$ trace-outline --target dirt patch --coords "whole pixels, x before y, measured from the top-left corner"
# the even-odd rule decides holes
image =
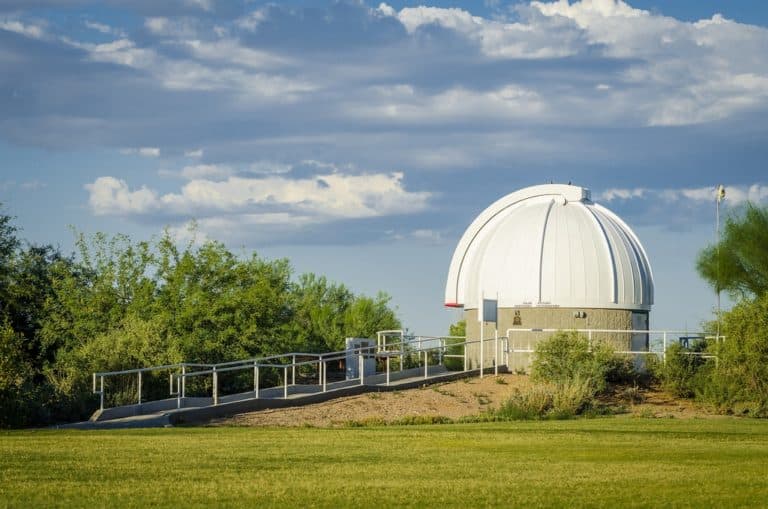
[[[655,388],[649,389],[640,389],[640,400],[634,402],[622,397],[619,390],[615,400],[625,403],[628,415],[634,417],[673,418],[720,418],[725,416],[716,413],[708,408],[691,400],[677,398],[669,393]]]
[[[531,383],[527,375],[502,374],[498,376],[489,375],[481,379],[476,377],[400,391],[388,392],[372,392],[361,395],[341,398],[322,403],[293,408],[265,410],[240,414],[230,418],[214,420],[213,425],[298,427],[302,426],[325,427],[343,426],[353,422],[377,421],[382,422],[394,422],[413,417],[445,417],[452,419],[476,415],[498,406],[516,390],[525,390]],[[627,416],[692,418],[697,417],[712,417],[713,414],[687,400],[680,400],[658,390],[630,388],[626,390],[619,389],[608,399],[609,403],[624,408]]]

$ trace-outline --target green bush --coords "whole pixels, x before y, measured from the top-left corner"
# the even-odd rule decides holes
[[[605,391],[609,383],[634,383],[638,378],[638,374],[630,357],[616,355],[613,347],[608,342],[597,342],[590,345],[588,339],[575,331],[559,331],[536,345],[532,367],[532,378],[536,381],[559,383],[580,380],[589,385],[595,394]]]
[[[768,292],[755,300],[744,300],[722,316],[722,334],[726,337],[721,343],[713,342],[709,345],[708,352],[718,357],[718,363],[707,362],[700,371],[701,380],[697,386],[696,394],[699,399],[712,404],[726,412],[757,417],[768,417]]]
[[[671,344],[666,351],[666,359],[659,369],[660,379],[664,388],[679,397],[689,398],[694,397],[696,393],[701,391],[706,381],[706,374],[703,372],[706,360],[700,355],[705,349],[707,345],[703,342],[696,342],[691,349],[685,348],[678,344]]]

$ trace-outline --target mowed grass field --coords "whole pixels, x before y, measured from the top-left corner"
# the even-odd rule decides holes
[[[729,418],[696,420],[607,418],[586,420],[329,429],[309,428],[181,428],[107,431],[25,431],[0,433],[0,507],[283,507],[367,507],[406,506],[422,507],[595,506],[611,507],[650,506],[711,507],[768,506],[768,421]]]

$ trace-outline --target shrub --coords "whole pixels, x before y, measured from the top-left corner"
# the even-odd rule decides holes
[[[697,392],[701,390],[705,375],[701,371],[706,361],[699,355],[694,355],[704,351],[706,345],[702,342],[696,342],[690,350],[678,344],[673,344],[668,347],[666,353],[666,359],[659,369],[660,377],[663,387],[679,397],[692,398]]]
[[[613,347],[608,342],[598,342],[590,346],[587,338],[575,331],[560,331],[536,345],[532,367],[532,379],[539,381],[558,383],[579,381],[590,386],[594,394],[602,392],[607,388],[608,383],[622,383],[635,382],[639,376],[630,357],[616,355]]]
[[[731,310],[722,314],[722,330],[725,340],[719,344],[715,342],[709,345],[708,351],[718,356],[718,363],[706,362],[700,369],[699,382],[695,387],[697,397],[718,407],[722,410],[737,414],[758,417],[768,417],[768,293],[753,300],[742,301]]]

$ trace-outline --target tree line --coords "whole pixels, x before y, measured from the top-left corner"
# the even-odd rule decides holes
[[[67,256],[54,246],[31,244],[22,240],[11,216],[0,213],[0,427],[40,425],[85,418],[94,410],[95,399],[90,392],[90,373],[181,362],[213,363],[298,350],[314,352],[344,349],[344,337],[370,337],[378,330],[400,328],[400,323],[385,292],[372,297],[354,294],[349,288],[311,273],[295,277],[288,259],[266,260],[257,255],[237,256],[217,241],[180,245],[167,233],[152,241],[134,241],[124,235],[76,234],[75,253]]]

